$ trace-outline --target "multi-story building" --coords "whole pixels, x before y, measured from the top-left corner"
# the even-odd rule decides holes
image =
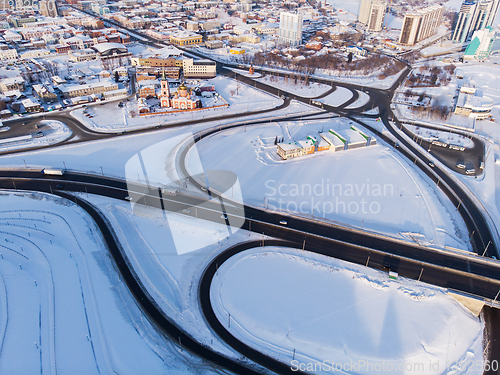
[[[118,84],[113,82],[95,82],[81,85],[77,84],[71,85],[63,84],[58,87],[62,94],[64,98],[72,98],[87,95],[97,94],[101,94],[105,92],[110,91],[118,90]],[[0,82],[0,90],[1,88],[1,80]]]
[[[98,56],[97,52],[93,49],[88,48],[90,49],[76,50],[70,50],[68,53],[68,57],[70,61],[78,62],[95,60],[99,57]]]
[[[366,25],[369,31],[381,31],[383,26],[387,5],[385,1],[377,0],[362,0],[360,6],[360,12],[359,10],[358,20],[362,23]]]
[[[154,57],[147,58],[143,58],[133,57],[132,56],[131,61],[132,66],[145,67],[175,67],[176,65],[176,59],[174,58],[152,58]]]
[[[452,41],[463,43],[469,41],[475,31],[484,29],[486,27],[491,27],[498,11],[500,0],[493,0],[475,1],[465,0],[462,4],[460,10],[452,35]]]
[[[10,22],[15,26],[13,27],[23,27],[23,25],[29,23],[33,23],[37,21],[37,19],[33,16],[29,16],[31,17],[25,17],[19,18],[21,17],[15,17],[9,18]]]
[[[483,60],[489,57],[490,52],[492,48],[493,43],[495,39],[495,33],[490,26],[484,29],[475,31],[472,37],[471,43],[470,43],[465,51],[464,56],[464,60]]]
[[[94,2],[86,0],[81,0],[83,1],[78,1],[77,4],[78,8],[85,11],[91,11],[92,3]]]
[[[373,31],[381,31],[383,26],[386,10],[387,4],[383,1],[378,1],[374,0],[376,1],[372,1],[370,16],[369,22],[367,26],[368,26],[368,30]]]
[[[110,11],[109,7],[100,5],[98,4],[92,4],[92,8],[91,6],[92,11],[100,15],[104,15],[110,13]]]
[[[158,80],[154,79],[149,79],[151,80],[143,80],[137,83],[139,84],[138,96],[145,99],[157,97],[157,90],[160,86],[160,82]]]
[[[34,28],[26,28],[21,30],[20,32],[24,40],[38,39],[41,38],[46,35],[52,35],[54,32],[51,28],[47,27],[36,27]]]
[[[477,91],[476,88],[463,86],[460,89],[455,108],[454,113],[457,114],[472,117],[474,117],[478,120],[489,118],[491,116],[491,112],[493,105],[493,100],[485,96],[476,96]]]
[[[0,50],[0,61],[15,61],[18,59],[18,55],[17,50],[12,48],[7,48],[9,49],[4,49]]]
[[[94,43],[93,39],[83,35],[75,35],[75,36],[68,38],[64,39],[60,39],[59,42],[63,45],[71,46],[69,47],[72,49],[85,49],[89,48],[94,45]]]
[[[182,31],[170,36],[170,42],[176,45],[181,46],[186,46],[197,45],[202,43],[202,36],[198,34],[187,31]]]
[[[57,101],[57,96],[54,92],[51,86],[44,85],[40,84],[35,84],[37,85],[33,85],[33,89],[36,94],[42,101],[47,102],[53,102]]]
[[[155,75],[155,76],[159,76],[163,74],[169,79],[175,80],[179,80],[180,76],[181,67],[137,67],[136,70],[138,74],[147,74],[151,73]]]
[[[7,42],[18,42],[22,40],[22,36],[16,32],[15,32],[11,30],[7,30],[3,35],[4,40]]]
[[[302,30],[303,18],[302,14],[298,13],[285,12],[281,12],[280,15],[279,38],[279,42],[291,45],[298,45],[302,43]]]
[[[440,25],[444,9],[442,6],[434,5],[405,15],[398,43],[411,46],[436,34],[438,26]]]
[[[17,76],[15,77],[5,78],[1,80],[0,81],[0,91],[3,93],[14,90],[23,91],[25,91],[25,81],[21,76]]]
[[[185,78],[214,78],[216,75],[216,63],[211,60],[199,60],[195,61],[189,58],[183,60],[183,72]]]
[[[29,50],[24,52],[20,55],[20,59],[28,59],[39,58],[44,57],[50,55],[50,51],[47,49],[37,49],[35,50]]]

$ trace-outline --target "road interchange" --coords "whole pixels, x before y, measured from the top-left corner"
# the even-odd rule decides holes
[[[272,237],[286,239],[288,246],[300,248],[379,269],[386,270],[383,264],[388,264],[402,276],[492,300],[500,288],[498,263],[478,256],[440,251],[372,235],[358,230],[348,229],[286,214],[288,227],[279,226],[279,222],[284,215],[245,205],[243,228]],[[415,164],[434,181],[442,181],[440,188],[447,189],[450,200],[459,207],[460,212],[471,231],[471,240],[478,255],[485,249],[486,256],[497,255],[495,236],[490,231],[487,220],[476,204],[461,187],[440,168],[430,167],[431,159],[426,154],[397,130],[401,124],[391,115],[389,95],[385,91],[369,90],[372,101],[377,102],[383,123],[397,141],[393,140],[362,121],[359,111],[344,109],[357,99],[357,85],[345,85],[354,93],[350,101],[337,108],[323,104],[323,109],[349,118],[368,128],[388,144],[398,148],[401,153],[409,159],[415,158]],[[63,183],[64,190],[84,192],[122,199],[130,193],[125,182],[104,177],[66,173],[63,177],[42,176],[39,171],[1,171],[0,180],[2,188],[55,192],[55,186]],[[143,203],[149,206],[165,209],[167,199],[156,193],[143,194]],[[103,135],[93,131],[88,131],[73,118],[75,128],[79,126],[87,138],[80,141],[89,141],[117,135]],[[177,207],[194,207],[198,202],[179,196],[180,202],[170,202],[173,206],[168,208],[178,212]],[[217,222],[221,220],[219,210],[214,212],[198,210],[198,217]],[[211,134],[241,124],[236,124],[213,129],[195,138],[196,142]],[[293,99],[308,103],[309,99],[287,93],[286,103]],[[83,207],[83,200],[58,192],[70,199],[74,199]],[[268,121],[250,121],[247,126]],[[286,120],[298,120],[298,116],[288,116]],[[234,371],[245,373],[248,369],[244,367]],[[285,368],[278,366],[276,371],[285,373]],[[228,216],[242,214],[230,211],[229,206]],[[56,120],[68,115],[53,115]],[[238,75],[240,79],[246,83],[243,75]],[[369,108],[372,103],[367,103],[363,108]],[[187,125],[196,122],[187,122],[178,126]],[[226,368],[233,364],[220,364]],[[253,359],[259,364],[263,360]],[[210,192],[214,197],[218,192]],[[145,191],[142,186],[139,191]]]

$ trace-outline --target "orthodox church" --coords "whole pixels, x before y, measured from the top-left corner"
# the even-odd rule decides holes
[[[162,108],[169,108],[185,110],[186,109],[193,109],[202,107],[201,100],[196,97],[193,92],[183,83],[179,86],[177,91],[172,99],[171,96],[168,81],[163,72],[163,76],[161,80],[161,86],[159,99]]]

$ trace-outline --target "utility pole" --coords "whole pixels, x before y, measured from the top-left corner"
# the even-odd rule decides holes
[[[484,258],[485,253],[486,253],[488,248],[491,243],[491,240],[490,240],[487,245],[482,255]]]
[[[491,307],[493,307],[493,305],[496,301],[500,293],[500,290],[499,290],[491,304]]]

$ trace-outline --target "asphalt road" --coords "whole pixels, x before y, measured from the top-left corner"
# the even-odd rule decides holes
[[[393,270],[406,277],[417,279],[423,266],[422,281],[486,298],[493,299],[500,288],[496,285],[500,280],[500,261],[495,261],[463,252],[452,253],[378,235],[363,231],[269,211],[243,205],[244,213],[228,199],[224,199],[225,212],[222,213],[220,204],[216,203],[202,207],[198,205],[205,200],[199,197],[180,194],[175,197],[162,196],[158,189],[137,183],[132,183],[97,175],[88,175],[69,172],[62,176],[47,176],[38,171],[22,171],[0,170],[0,187],[8,189],[13,188],[49,192],[59,190],[85,192],[124,200],[126,196],[135,196],[134,202],[171,211],[180,212],[184,209],[197,206],[196,215],[193,209],[187,215],[219,223],[227,223],[220,215],[225,213],[231,221],[245,220],[243,228],[272,237],[303,244],[305,239],[306,248],[310,248],[317,243],[332,252],[330,256],[364,265],[370,255],[368,266],[379,269],[385,269],[384,264],[389,264]],[[336,250],[341,243],[348,244],[350,250],[346,252]],[[447,277],[436,277],[442,269],[450,273]],[[402,268],[402,260],[407,260],[412,267]],[[373,254],[382,254],[384,259],[381,263]],[[279,223],[283,220],[287,221],[286,226]],[[136,193],[126,190],[132,187]],[[216,194],[212,192],[212,198],[217,198]],[[427,273],[427,268],[434,271]]]
[[[472,134],[469,135],[470,140],[474,143],[472,147],[468,147],[463,151],[459,151],[436,145],[432,145],[432,143],[414,134],[403,124],[403,131],[418,144],[436,158],[451,170],[457,173],[464,174],[466,170],[474,169],[475,171],[474,176],[479,176],[484,172],[480,167],[481,163],[485,161],[485,146],[483,141]],[[419,124],[418,127],[436,130],[436,128]],[[463,164],[466,168],[461,168],[457,167],[457,164]],[[448,131],[451,133],[460,134],[460,132],[454,131]],[[443,133],[449,133],[441,129],[439,130]]]

